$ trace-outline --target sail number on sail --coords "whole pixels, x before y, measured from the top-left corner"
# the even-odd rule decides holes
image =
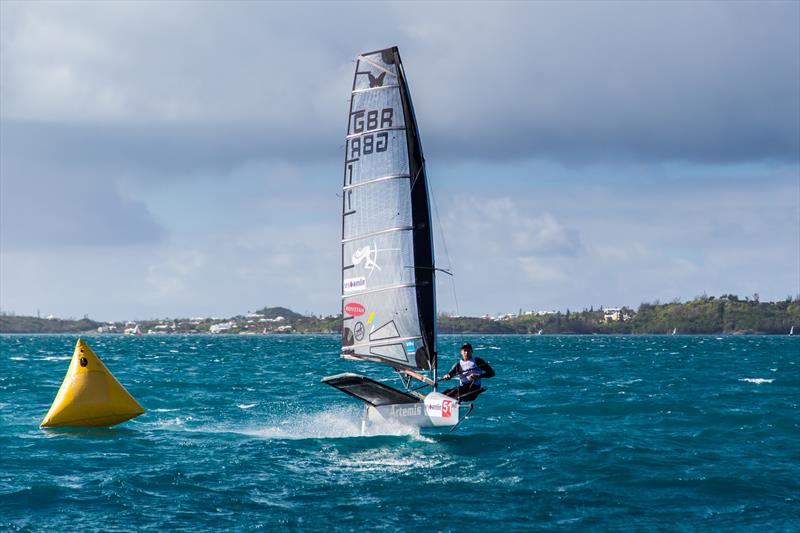
[[[353,112],[353,134],[360,134],[376,130],[384,130],[392,127],[394,110],[390,107],[379,111],[375,110],[358,110]],[[376,133],[367,133],[353,139],[350,144],[350,159],[356,159],[364,155],[369,155],[375,152],[383,152],[387,150],[388,146],[388,131],[380,131]]]

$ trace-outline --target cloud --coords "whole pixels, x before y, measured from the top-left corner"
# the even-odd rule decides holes
[[[566,273],[555,267],[544,264],[538,259],[531,257],[525,257],[520,259],[524,273],[528,280],[535,282],[561,282],[569,278]]]
[[[98,319],[121,319],[188,316],[230,316],[267,305],[288,305],[301,312],[338,312],[340,285],[336,238],[330,239],[330,229],[311,224],[286,227],[258,226],[246,231],[240,229],[226,230],[196,236],[194,240],[114,249],[113,253],[99,247],[70,247],[6,249],[0,258],[0,281],[3,310],[35,314],[37,309],[60,316],[81,316],[85,314]]]
[[[521,3],[470,3],[455,11],[449,4],[378,4],[366,12],[357,3],[245,4],[230,6],[212,3],[160,6],[144,3],[4,3],[2,61],[4,120],[114,125],[120,153],[135,149],[149,136],[177,149],[203,139],[216,155],[281,154],[299,160],[324,153],[341,142],[354,54],[398,42],[404,57],[426,143],[442,157],[496,160],[546,158],[567,162],[618,160],[722,162],[771,158],[796,162],[800,157],[800,33],[797,29],[798,3],[695,2],[690,4],[609,2],[593,4]]]
[[[694,180],[686,168],[658,182],[600,181],[589,187],[567,173],[558,187],[547,183],[532,188],[526,181],[506,182],[498,178],[496,188],[505,189],[511,197],[446,197],[440,204],[442,223],[457,287],[459,312],[513,312],[520,307],[537,309],[621,305],[636,306],[643,301],[691,298],[701,293],[720,294],[732,291],[742,294],[760,293],[764,298],[780,298],[800,291],[800,212],[797,177],[773,176],[770,169],[751,169],[749,179]],[[441,309],[456,311],[448,279],[442,283]],[[437,176],[438,180],[458,183],[464,169],[458,166]],[[514,235],[530,227],[531,242],[514,242]],[[535,239],[539,234],[563,236],[557,240]],[[582,168],[570,172],[582,175]]]
[[[569,262],[582,253],[580,233],[558,220],[554,215],[523,199],[506,197],[476,196],[460,194],[440,202],[440,220],[434,220],[437,265],[453,270],[459,294],[454,295],[448,279],[440,279],[440,308],[457,313],[469,308],[496,311],[500,311],[502,301],[524,302],[530,293],[547,284],[566,282]],[[456,309],[458,299],[465,304],[464,308]],[[465,287],[466,293],[460,294]]]
[[[465,245],[477,242],[482,243],[483,250],[493,256],[511,259],[535,255],[544,256],[574,255],[580,250],[580,240],[578,231],[564,226],[551,214],[545,211],[530,215],[531,208],[523,208],[519,202],[508,197],[486,198],[465,195],[448,200],[445,209],[446,213],[442,221],[445,232],[453,234],[460,244]]]
[[[456,9],[449,3],[379,3],[366,10],[361,3],[260,3],[22,2],[0,1],[0,224],[2,305],[20,312],[50,305],[55,313],[116,317],[232,313],[267,302],[329,313],[338,309],[341,151],[355,54],[399,44],[410,83],[429,166],[442,208],[442,223],[452,257],[449,265],[439,242],[439,266],[455,268],[465,312],[627,303],[729,291],[784,295],[799,290],[797,177],[800,173],[800,4],[795,2],[591,3],[467,3]]]
[[[46,160],[48,155],[44,152],[31,160],[21,162],[11,155],[4,157],[0,163],[0,238],[4,248],[34,248],[41,247],[137,245],[162,241],[167,231],[155,218],[145,203],[121,192],[117,176],[110,174],[95,174],[88,170],[85,174],[70,173],[68,169],[60,170],[57,165],[39,164],[39,160]]]
[[[774,158],[797,161],[800,135],[800,35],[796,24],[800,11],[796,3],[652,3],[608,2],[588,4],[503,4],[488,10],[484,4],[472,4],[456,12],[441,18],[434,11],[413,49],[436,51],[409,69],[412,75],[423,69],[415,84],[426,98],[416,103],[425,125],[434,129],[433,145],[461,156],[505,158],[548,157],[563,161],[638,160],[740,161],[749,159]]]

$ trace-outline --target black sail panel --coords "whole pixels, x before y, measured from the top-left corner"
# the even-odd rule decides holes
[[[391,48],[358,56],[352,91],[346,146],[343,187],[342,258],[342,307],[343,323],[342,346],[343,354],[386,363],[396,367],[431,369],[435,362],[435,340],[435,312],[433,254],[427,186],[419,137],[406,82],[397,48]]]
[[[417,294],[417,304],[425,351],[418,354],[418,365],[424,360],[427,368],[435,368],[437,365],[435,344],[436,340],[435,278],[433,242],[428,184],[420,137],[412,102],[397,47],[393,49],[400,72],[400,87],[406,120],[409,125],[406,130],[411,174],[413,178],[411,182],[411,194],[412,216],[414,223],[413,235],[415,255],[415,271]]]

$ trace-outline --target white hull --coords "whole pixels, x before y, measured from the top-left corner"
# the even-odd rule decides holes
[[[469,411],[456,400],[437,392],[433,392],[417,403],[408,403],[377,406],[367,405],[364,422],[381,424],[388,423],[395,423],[407,426],[420,428],[441,427],[452,427],[457,425],[466,415]]]
[[[457,400],[438,392],[432,392],[423,397],[419,394],[401,391],[367,377],[351,373],[344,373],[323,378],[323,382],[363,402],[365,406],[362,430],[365,434],[369,425],[396,424],[416,428],[447,428],[452,429],[468,416],[473,407],[473,403],[461,403]]]

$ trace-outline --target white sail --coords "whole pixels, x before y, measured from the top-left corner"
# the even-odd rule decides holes
[[[343,188],[342,259],[342,313],[343,319],[342,350],[345,355],[386,363],[396,367],[431,368],[435,365],[435,310],[433,272],[433,255],[427,187],[419,139],[400,59],[396,47],[359,56],[353,83],[347,134]]]

